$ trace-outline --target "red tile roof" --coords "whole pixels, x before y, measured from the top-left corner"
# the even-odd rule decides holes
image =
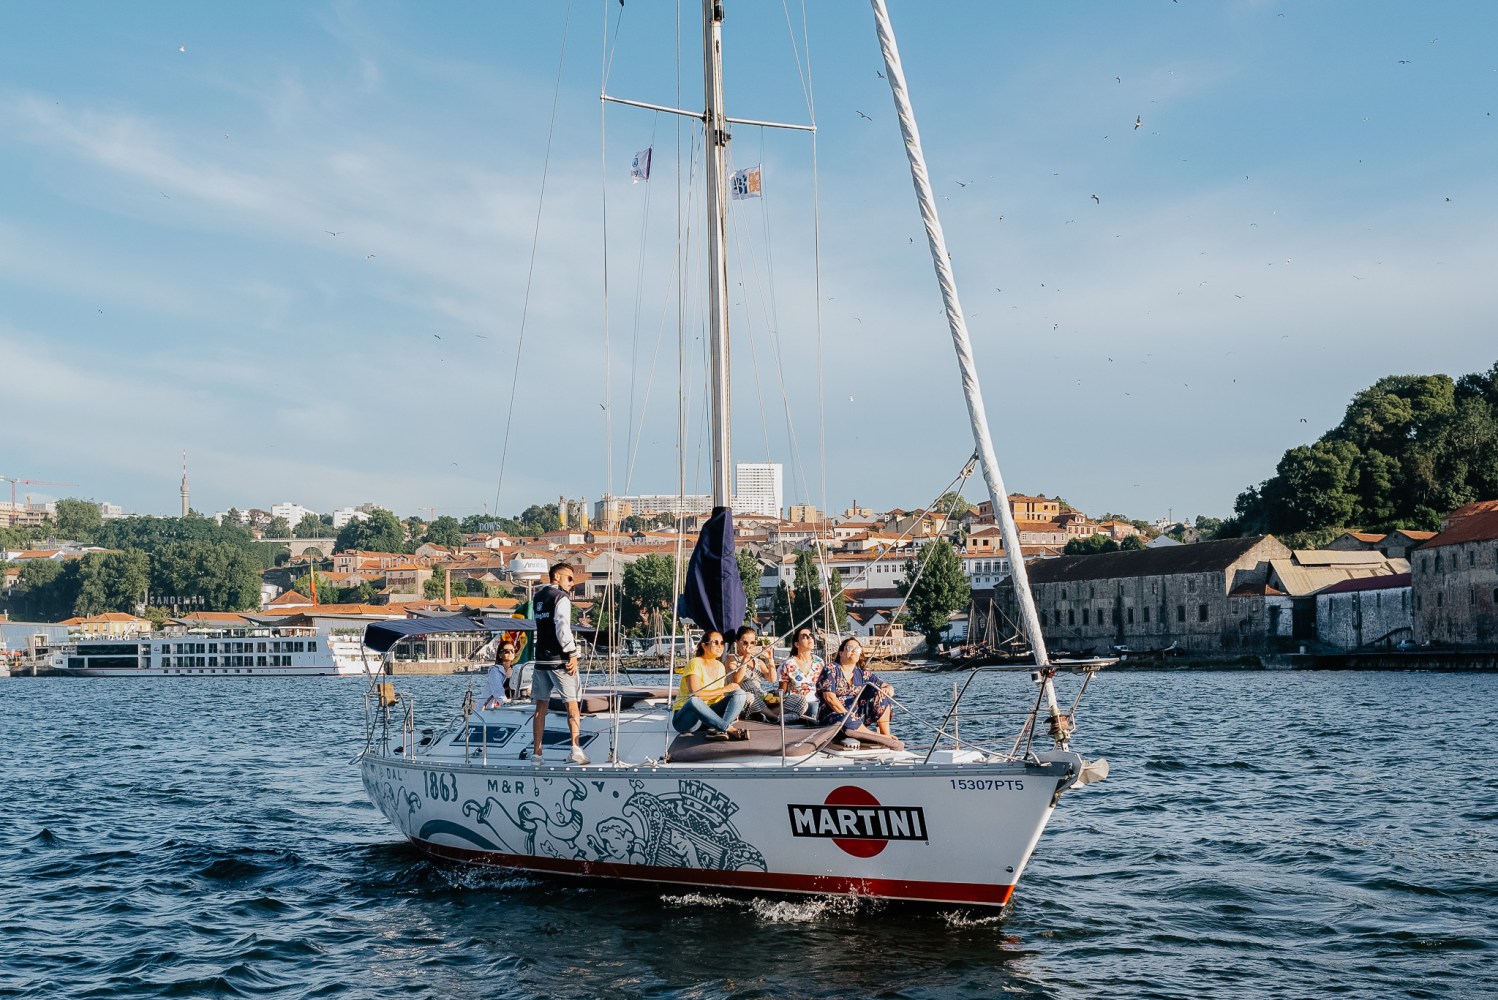
[[[1438,547],[1480,541],[1498,540],[1498,500],[1489,500],[1466,505],[1453,512],[1447,519],[1447,528],[1423,544],[1420,551]]]

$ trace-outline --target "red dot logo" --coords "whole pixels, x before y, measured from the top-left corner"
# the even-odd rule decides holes
[[[865,789],[855,786],[840,786],[829,793],[824,801],[825,805],[837,807],[880,807],[880,802],[874,795]],[[856,839],[845,837],[832,837],[833,843],[847,854],[861,858],[871,858],[881,853],[887,845],[888,839],[860,837]]]

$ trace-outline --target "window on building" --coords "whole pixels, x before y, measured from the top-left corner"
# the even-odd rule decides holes
[[[1442,556],[1438,554],[1435,557],[1435,572],[1440,573],[1442,570]]]
[[[1126,623],[1131,625],[1134,624],[1134,609],[1129,607],[1126,611]]]
[[[1443,606],[1443,593],[1438,591],[1436,595],[1437,601],[1437,607],[1439,608]]]
[[[1092,599],[1096,597],[1096,587],[1093,585],[1089,585],[1089,595]]]
[[[1209,618],[1209,609],[1207,604],[1203,603],[1198,605],[1198,618],[1199,622],[1207,622]]]
[[[1069,609],[1067,615],[1068,613],[1068,625],[1075,625],[1075,609]]]
[[[1055,609],[1054,614],[1054,621],[1053,623],[1056,627],[1061,625],[1061,609]]]
[[[1475,566],[1475,557],[1476,553],[1475,550],[1468,550],[1469,562],[1469,566]]]
[[[1177,606],[1177,619],[1179,623],[1184,623],[1186,620],[1186,606],[1183,604]]]
[[[1085,608],[1082,611],[1082,623],[1084,626],[1089,624],[1089,619],[1090,613],[1089,609]]]
[[[1493,602],[1495,606],[1498,606],[1498,588],[1495,588],[1492,595]]]
[[[1148,624],[1150,621],[1151,610],[1149,606],[1145,606],[1142,610],[1142,617],[1143,623]]]

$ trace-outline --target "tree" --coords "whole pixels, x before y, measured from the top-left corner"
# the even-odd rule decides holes
[[[259,607],[260,580],[258,560],[250,547],[231,543],[189,540],[168,542],[150,552],[150,593],[157,598],[198,598],[205,610],[224,611],[250,610]]]
[[[134,613],[137,604],[142,602],[148,587],[149,562],[146,553],[138,550],[128,550],[120,552],[92,553],[82,560],[78,573],[78,593],[73,606],[74,615],[88,616],[109,612]]]
[[[292,536],[298,538],[313,538],[322,537],[325,526],[318,514],[308,513],[303,515],[293,529]]]
[[[734,553],[740,578],[746,601],[746,609],[745,624],[754,624],[757,619],[757,603],[760,592],[761,570],[758,559],[748,553]]]
[[[650,622],[653,612],[660,611],[669,616],[674,608],[676,592],[676,563],[674,557],[664,554],[651,553],[626,566],[623,574],[622,619],[626,627],[638,628]]]
[[[427,543],[451,547],[460,547],[463,543],[463,533],[460,524],[456,518],[444,514],[431,523],[426,532],[425,539]]]
[[[841,633],[846,631],[848,623],[843,579],[838,569],[833,569],[829,580],[828,589],[831,595],[832,617],[835,630]]]
[[[1122,540],[1118,546],[1120,551],[1135,551],[1142,550],[1147,546],[1142,536],[1138,535],[1129,535]]]
[[[264,530],[264,535],[269,538],[282,539],[291,537],[291,527],[286,518],[280,516],[271,518]]]
[[[57,501],[55,507],[55,522],[57,535],[62,538],[90,544],[94,540],[103,524],[101,511],[97,503],[75,498],[65,498]]]
[[[1313,443],[1286,450],[1272,478],[1242,492],[1235,503],[1236,523],[1222,531],[1320,537],[1337,529],[1360,526],[1374,530],[1438,525],[1441,514],[1472,500],[1498,496],[1498,367],[1497,363],[1486,372],[1466,375],[1455,381],[1444,375],[1397,375],[1384,377],[1353,396],[1340,423]]]
[[[971,592],[956,552],[946,540],[939,540],[925,545],[916,559],[905,561],[905,578],[898,585],[907,599],[906,606],[915,627],[925,635],[928,646],[934,650],[940,642],[940,634],[950,620],[952,612],[967,606],[971,600]]]
[[[406,552],[405,538],[403,526],[389,510],[376,509],[367,520],[353,519],[339,532],[335,544],[335,550],[340,551],[352,549],[382,552]]]
[[[1074,538],[1069,540],[1063,550],[1064,555],[1087,555],[1119,551],[1119,544],[1106,534],[1094,534],[1081,538]]]
[[[787,636],[791,631],[794,623],[792,618],[790,592],[789,588],[783,581],[777,584],[772,601],[772,616],[773,628],[778,636]]]
[[[954,491],[948,491],[936,499],[931,506],[931,511],[946,514],[955,517],[959,517],[972,511],[976,508]]]
[[[558,530],[561,526],[560,509],[558,504],[548,504],[546,505],[532,505],[519,514],[516,519],[526,534],[544,534],[548,532]]]
[[[804,549],[797,553],[791,591],[791,628],[809,625],[815,629],[822,626],[822,610],[826,602],[820,583],[815,554],[812,550]]]
[[[57,621],[71,616],[78,592],[78,560],[59,562],[51,560],[29,560],[22,565],[16,587],[17,593],[13,599],[15,609],[25,618],[40,621]]]

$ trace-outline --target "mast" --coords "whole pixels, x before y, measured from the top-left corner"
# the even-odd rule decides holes
[[[1029,585],[1016,526],[994,452],[971,345],[952,270],[897,47],[884,0],[871,0],[876,26],[922,216],[945,307],[976,448],[995,514],[999,519],[1024,630],[1034,652],[1037,667],[1045,667],[1049,661],[1039,619]],[[1055,703],[1047,686],[1048,700],[1054,715]]]
[[[726,305],[728,293],[726,254],[727,158],[729,137],[723,103],[721,51],[721,28],[724,14],[722,0],[703,0],[705,109],[703,115],[705,142],[705,184],[707,191],[708,267],[710,318],[710,418],[712,469],[712,506],[727,506],[731,503],[729,342]]]

